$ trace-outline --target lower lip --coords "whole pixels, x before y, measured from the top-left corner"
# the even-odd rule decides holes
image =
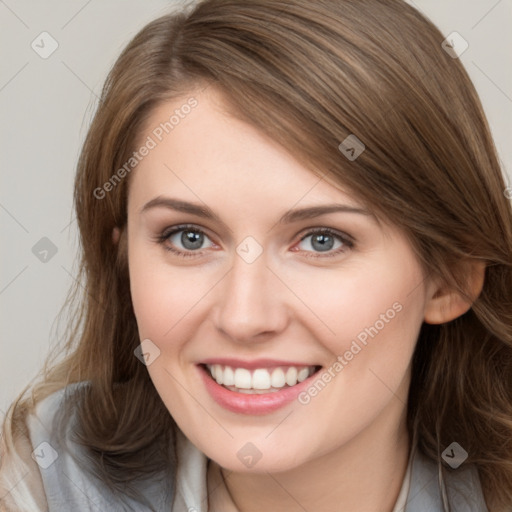
[[[297,398],[300,392],[309,386],[312,379],[316,376],[318,371],[303,381],[291,387],[286,387],[279,391],[272,392],[261,394],[248,394],[231,391],[220,385],[210,376],[207,369],[202,366],[198,366],[202,378],[207,390],[215,401],[224,408],[232,412],[250,415],[261,415],[268,414],[285,406]]]

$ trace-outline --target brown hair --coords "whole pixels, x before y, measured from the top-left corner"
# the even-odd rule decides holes
[[[135,476],[163,468],[170,460],[143,456],[158,441],[167,442],[176,426],[157,393],[145,368],[132,353],[140,342],[131,303],[124,230],[117,247],[112,244],[112,229],[126,224],[128,177],[99,201],[93,192],[130,158],[150,113],[162,102],[192,93],[199,87],[214,86],[225,93],[233,114],[272,137],[324,179],[351,189],[366,205],[406,233],[426,272],[464,293],[467,284],[461,261],[481,260],[487,264],[483,290],[467,313],[444,325],[422,325],[414,356],[407,417],[409,432],[416,433],[419,450],[438,463],[442,451],[455,439],[464,448],[478,471],[489,510],[499,511],[512,504],[512,211],[491,133],[477,93],[460,61],[452,58],[441,47],[444,36],[431,22],[402,0],[205,0],[180,13],[166,15],[150,23],[130,42],[110,72],[79,160],[75,186],[75,203],[82,248],[79,275],[86,291],[77,284],[69,299],[76,313],[65,337],[66,358],[54,365],[50,356],[42,381],[32,388],[32,400],[20,397],[11,407],[4,431],[8,450],[28,411],[45,396],[74,382],[90,381],[80,400],[78,440],[91,449],[99,477],[115,486]],[[349,134],[355,134],[367,147],[357,159],[349,162],[337,147]]]

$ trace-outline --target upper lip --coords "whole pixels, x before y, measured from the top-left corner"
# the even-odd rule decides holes
[[[216,364],[228,366],[235,368],[239,368],[254,369],[281,366],[307,367],[312,366],[321,366],[310,363],[264,358],[247,361],[246,360],[231,358],[209,358],[200,362],[199,364],[208,365],[212,365]]]

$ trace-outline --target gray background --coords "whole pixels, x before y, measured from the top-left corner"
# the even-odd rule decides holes
[[[136,1],[118,0],[58,0],[46,1],[0,0],[0,46],[3,50],[0,74],[1,143],[0,232],[1,239],[0,284],[0,418],[13,398],[34,376],[41,366],[47,352],[64,326],[56,324],[56,317],[76,274],[77,231],[72,208],[72,185],[77,157],[107,72],[124,46],[144,24],[171,9],[177,3],[167,0]],[[446,36],[455,30],[469,42],[469,48],[460,56],[481,97],[510,186],[512,181],[512,151],[510,140],[512,129],[512,0],[410,0],[433,21]],[[31,43],[45,30],[58,42],[58,49],[45,60],[31,48]],[[45,236],[58,248],[56,254],[43,263],[31,250]]]

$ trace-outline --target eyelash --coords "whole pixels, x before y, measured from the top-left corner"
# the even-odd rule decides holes
[[[343,246],[333,251],[323,255],[316,253],[310,254],[312,251],[306,251],[306,257],[319,258],[327,258],[336,256],[349,250],[354,248],[355,244],[353,238],[348,235],[339,232],[330,228],[315,228],[308,231],[300,238],[299,242],[301,242],[309,236],[314,235],[319,233],[323,234],[327,234],[337,239],[343,243]],[[155,241],[163,246],[164,249],[182,258],[194,257],[202,253],[199,251],[184,251],[178,250],[164,243],[173,235],[182,231],[190,231],[204,235],[209,238],[207,234],[203,230],[198,228],[193,225],[179,225],[170,230],[166,229],[160,234],[155,237]]]

